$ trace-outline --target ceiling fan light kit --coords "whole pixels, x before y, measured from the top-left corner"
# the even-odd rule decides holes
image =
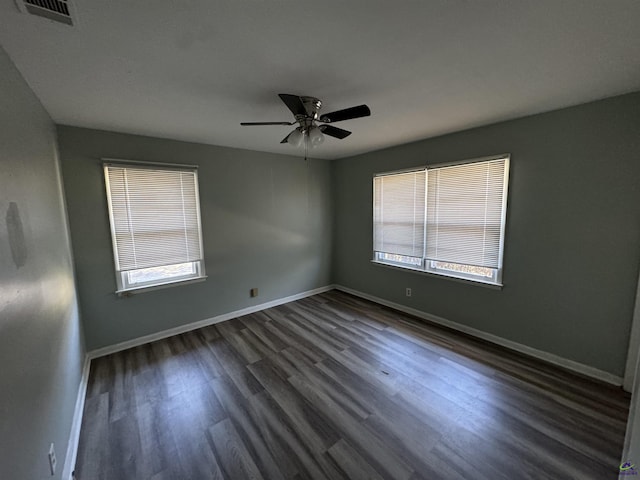
[[[324,142],[324,136],[322,132],[318,126],[312,126],[308,131],[308,138],[310,142],[312,147],[313,147],[317,146]]]
[[[295,122],[242,122],[241,126],[285,125],[289,126],[297,123],[300,124],[279,143],[287,143],[293,147],[305,146],[305,159],[307,147],[315,147],[324,142],[324,136],[328,135],[338,139],[344,139],[353,132],[329,125],[330,123],[363,117],[372,115],[367,105],[361,105],[321,115],[318,113],[323,103],[315,97],[286,94],[279,94],[280,98],[294,115]],[[318,126],[318,122],[323,123]]]
[[[287,143],[292,146],[297,147],[301,145],[304,138],[304,133],[300,127],[298,127],[287,136],[281,143]]]

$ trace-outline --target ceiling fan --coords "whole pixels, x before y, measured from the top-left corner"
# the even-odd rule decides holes
[[[299,125],[280,142],[289,144],[297,147],[304,143],[305,147],[310,146],[315,147],[324,141],[324,134],[340,139],[348,137],[352,132],[329,125],[331,123],[372,115],[368,105],[361,105],[325,114],[318,114],[323,102],[314,97],[285,94],[278,94],[281,99],[293,114],[295,118],[295,122],[242,122],[241,126],[282,125]]]

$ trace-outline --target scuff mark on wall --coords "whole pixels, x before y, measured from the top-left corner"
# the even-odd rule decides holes
[[[16,202],[10,202],[6,216],[6,224],[12,257],[14,263],[18,269],[26,264],[27,256],[27,250],[22,222],[18,206]]]

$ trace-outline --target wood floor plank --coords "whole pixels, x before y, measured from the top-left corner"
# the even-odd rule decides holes
[[[241,325],[243,324],[237,321],[235,322],[225,322],[218,324],[217,328],[220,333],[247,364],[255,362],[262,358],[260,354],[251,347],[251,345],[246,342],[241,334],[245,328],[231,328],[230,325]]]
[[[236,431],[241,438],[252,459],[256,464],[260,471],[264,472],[267,478],[278,480],[284,479],[295,475],[298,471],[289,471],[287,476],[283,473],[272,455],[270,446],[265,444],[262,438],[262,434],[256,421],[257,415],[253,407],[229,379],[223,378],[212,381],[213,391],[225,409],[228,417],[232,422]]]
[[[387,447],[415,469],[422,471],[428,471],[430,466],[423,461],[429,457],[429,453],[442,434],[450,425],[451,419],[443,420],[438,417],[434,418],[429,409],[418,411],[407,407],[407,403],[402,400],[398,400],[395,396],[382,395],[370,384],[358,378],[351,372],[338,364],[331,364],[331,359],[318,364],[319,369],[326,375],[335,379],[347,392],[350,397],[359,401],[371,413],[364,422],[367,427],[384,435]]]
[[[245,359],[223,338],[219,338],[208,343],[208,347],[213,351],[223,369],[232,380],[238,389],[247,397],[264,389],[251,373],[247,370]]]
[[[213,338],[203,334],[199,331],[184,333],[185,342],[193,353],[192,358],[193,360],[191,368],[197,368],[204,381],[208,381],[217,378],[226,374],[226,373],[213,351],[208,346],[208,341],[220,338],[219,334]]]
[[[307,357],[308,357],[314,362],[320,361],[326,357],[322,351],[319,348],[312,344],[307,344],[307,342],[290,331],[286,331],[272,321],[264,325],[267,330],[271,331],[280,338],[286,341],[288,346],[295,345],[301,349]]]
[[[300,472],[297,476],[302,479],[321,480],[330,479],[343,480],[348,478],[330,462],[324,454],[324,450],[313,449],[310,443],[304,441],[301,431],[295,428],[290,419],[282,409],[268,393],[267,390],[253,396],[250,401],[260,415],[259,421],[262,425],[263,437],[270,445],[277,443],[286,456],[278,456],[280,462],[293,463]]]
[[[328,451],[329,455],[336,460],[337,464],[342,468],[350,479],[355,480],[383,480],[383,477],[363,458],[359,455],[357,451],[352,448],[345,440],[341,439],[332,446]]]
[[[217,457],[220,461],[225,477],[231,479],[264,480],[264,478],[252,459],[230,420],[226,419],[209,428],[210,436],[210,440]]]
[[[237,319],[246,326],[248,330],[261,340],[261,342],[268,346],[270,350],[276,353],[287,347],[287,343],[282,340],[272,332],[267,329],[265,325],[266,321],[263,316],[262,320],[257,314],[251,314]]]
[[[272,364],[261,361],[250,365],[248,369],[256,376],[275,401],[290,419],[303,439],[310,444],[313,450],[323,452],[340,438],[339,434],[305,398],[299,395],[293,387],[286,381],[287,375]]]
[[[165,406],[160,402],[149,402],[137,406],[136,414],[141,442],[138,461],[138,478],[152,478],[156,475],[167,470],[172,462],[171,461],[177,454],[177,448],[171,434],[170,426],[162,421],[165,419],[164,412]]]
[[[97,386],[92,396],[85,401],[83,420],[77,456],[77,467],[79,478],[91,478],[99,480],[107,478],[106,473],[109,465],[112,461],[108,447],[110,439],[108,421],[108,392],[97,394]],[[104,361],[96,371],[94,382],[104,378],[103,374],[105,365]]]
[[[351,416],[327,395],[323,392],[314,388],[312,384],[299,377],[295,376],[288,380],[299,393],[318,409],[329,412],[332,417],[342,436],[357,447],[361,455],[365,455],[370,465],[387,478],[398,480],[408,479],[414,471],[404,461],[385,446],[384,441],[379,438],[374,431],[368,429],[356,419]]]
[[[109,443],[109,455],[121,459],[118,462],[108,464],[113,475],[120,478],[133,478],[139,476],[139,471],[141,463],[136,460],[140,457],[141,449],[137,417],[134,415],[125,415],[114,420],[109,423],[109,437],[118,441]]]
[[[176,454],[172,461],[178,463],[182,477],[194,479],[224,478],[216,457],[210,446],[207,426],[216,425],[226,420],[226,415],[217,423],[210,424],[213,417],[201,418],[202,410],[194,405],[189,399],[192,395],[184,394],[177,397],[171,397],[171,403],[165,410],[166,421],[170,423],[170,432],[176,446]],[[209,391],[210,396],[214,392]]]
[[[245,479],[290,480],[402,479],[407,480],[616,479],[628,413],[629,395],[618,389],[489,343],[337,291],[332,291],[92,360],[76,466],[76,480],[240,480]]]
[[[363,420],[370,416],[371,412],[366,403],[363,399],[353,395],[341,384],[337,382],[332,378],[323,374],[321,370],[315,364],[311,364],[305,356],[294,347],[290,347],[283,350],[280,358],[288,360],[289,364],[296,365],[296,369],[289,372],[291,376],[296,375],[300,375],[313,382],[314,388],[321,390],[330,397],[353,417]]]

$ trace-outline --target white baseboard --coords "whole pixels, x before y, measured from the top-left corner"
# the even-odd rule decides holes
[[[90,358],[86,354],[83,366],[81,378],[74,411],[72,425],[69,437],[62,476],[62,480],[72,480],[72,475],[74,470],[77,457],[78,447],[85,401],[89,375],[90,365]]]
[[[154,333],[116,344],[93,350],[88,353],[89,359],[93,359],[170,337],[235,318],[253,313],[304,298],[329,291],[335,288],[332,284],[327,286],[321,287],[249,307],[191,323]]]
[[[617,386],[622,386],[623,378],[587,365],[515,342],[456,322],[409,307],[340,285],[334,285],[335,289],[339,290],[406,313],[430,321],[507,348],[587,376]]]

